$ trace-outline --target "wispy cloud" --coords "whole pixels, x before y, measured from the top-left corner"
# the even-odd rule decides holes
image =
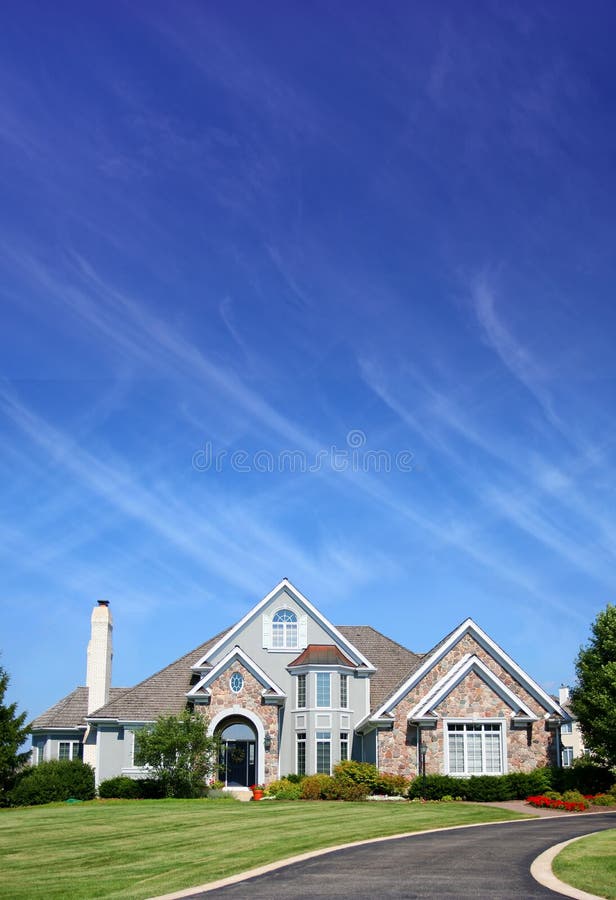
[[[487,276],[483,275],[476,278],[472,288],[472,299],[475,313],[486,343],[498,356],[505,367],[536,399],[552,424],[561,427],[561,423],[553,408],[553,403],[548,388],[548,374],[543,366],[537,362],[527,347],[520,341],[516,339],[499,314],[496,302],[496,293]]]

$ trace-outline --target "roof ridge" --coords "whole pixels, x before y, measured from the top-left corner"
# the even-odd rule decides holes
[[[108,701],[96,710],[87,715],[98,714],[107,707],[130,694],[136,691],[145,684],[170,669],[180,664],[189,657],[196,655],[198,653],[203,654],[213,644],[231,629],[227,628],[196,647],[190,650],[170,663],[151,674],[133,686],[129,688],[122,694],[122,698],[118,697]]]
[[[419,653],[409,648],[370,625],[340,625],[336,626],[339,630],[345,628],[358,628],[369,629],[380,636],[386,639],[386,640],[407,652],[420,657],[425,655],[425,653]]]

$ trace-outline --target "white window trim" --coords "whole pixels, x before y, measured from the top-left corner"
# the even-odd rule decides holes
[[[291,650],[296,651],[300,648],[300,618],[296,611],[287,606],[281,606],[272,613],[270,621],[270,640],[269,649],[273,651],[287,651]],[[292,632],[295,638],[294,643],[289,643],[288,639],[289,629],[288,627],[290,623],[287,620],[280,623],[274,622],[277,615],[284,612],[289,613],[293,618],[294,628]],[[282,636],[283,642],[278,646],[274,646],[274,632],[277,626],[282,626]]]
[[[295,733],[295,763],[294,767],[297,774],[308,774],[308,735],[306,729],[304,728]],[[298,764],[298,748],[302,743],[304,747],[304,773],[300,773],[297,771],[299,767]],[[300,733],[304,735],[303,741],[298,738]]]
[[[57,759],[59,760],[63,759],[67,759],[70,761],[80,758],[79,757],[78,749],[76,750],[81,742],[78,740],[71,739],[67,740],[58,740]],[[63,744],[69,744],[69,757],[60,757],[60,746]]]
[[[344,673],[339,673],[339,689],[340,695],[339,699],[340,703],[340,709],[349,709],[349,679],[348,674]],[[343,682],[345,684],[346,692],[346,703],[343,704],[342,699],[342,686]]]
[[[326,672],[315,672],[315,677],[314,679],[315,691],[314,695],[315,699],[315,710],[331,710],[335,707],[332,706],[332,685],[331,670]],[[324,676],[325,674],[328,678],[329,684],[329,704],[325,705],[318,705],[318,682],[319,676]]]
[[[308,678],[305,673],[301,673],[297,676],[296,687],[296,707],[299,711],[299,709],[307,709],[308,705]],[[304,687],[304,704],[300,706],[299,699],[299,692],[300,678],[303,679]]]
[[[457,717],[443,719],[443,745],[444,773],[453,777],[467,778],[473,775],[504,775],[508,773],[507,743],[507,724],[505,719],[500,717],[488,718]],[[478,772],[450,772],[448,729],[448,724],[500,725],[501,760],[502,764],[500,772],[488,772],[484,771]],[[482,740],[482,767],[485,763],[485,745]]]
[[[315,729],[315,739],[314,762],[314,770],[315,774],[332,774],[332,734],[331,729],[327,729]],[[329,772],[323,773],[318,772],[318,747],[320,743],[329,743]],[[318,737],[319,734],[327,734],[329,735],[328,739]]]

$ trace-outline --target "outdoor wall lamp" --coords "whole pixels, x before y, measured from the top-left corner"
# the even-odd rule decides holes
[[[270,751],[272,743],[271,736],[267,733],[264,738],[264,747],[265,751]]]
[[[425,776],[426,772],[426,761],[427,745],[423,740],[420,745],[421,758],[422,768],[422,775]]]

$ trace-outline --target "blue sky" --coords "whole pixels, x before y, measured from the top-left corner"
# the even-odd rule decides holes
[[[194,3],[22,4],[5,14],[0,39],[0,414],[2,662],[12,675],[11,695],[34,716],[84,680],[90,609],[98,598],[109,599],[115,620],[114,684],[131,685],[237,620],[286,575],[336,624],[371,624],[416,651],[425,651],[469,614],[550,691],[573,678],[573,659],[596,613],[615,597],[616,575],[614,288],[616,217],[613,36],[616,17],[611,3],[443,3]]]

